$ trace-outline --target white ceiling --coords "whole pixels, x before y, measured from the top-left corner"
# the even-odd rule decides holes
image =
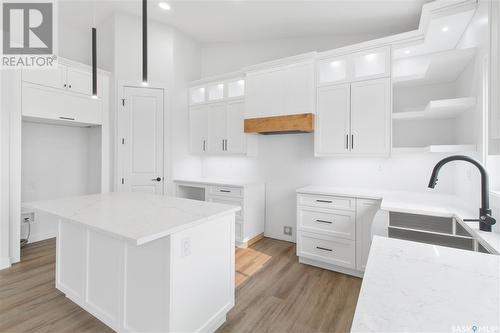
[[[171,11],[163,11],[158,6],[158,0],[149,0],[149,16],[153,20],[169,24],[199,41],[207,43],[218,42],[248,41],[317,36],[372,34],[388,35],[412,30],[417,28],[422,6],[427,0],[275,0],[271,1],[255,0],[227,0],[223,1],[205,0],[197,0],[169,1],[172,7]],[[92,24],[95,6],[96,19],[98,23],[116,11],[120,11],[140,15],[141,0],[123,0],[119,1],[109,0],[60,0],[59,17],[64,22],[83,29],[87,28]]]

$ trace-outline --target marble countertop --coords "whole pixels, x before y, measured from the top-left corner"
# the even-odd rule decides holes
[[[241,207],[215,203],[142,193],[106,193],[99,194],[42,201],[22,203],[23,209],[39,210],[106,232],[128,239],[137,245],[141,245],[202,223],[214,218],[239,211]]]
[[[488,249],[500,253],[500,233],[496,232],[489,232],[479,231],[478,222],[464,222],[463,219],[478,219],[479,210],[473,211],[465,208],[467,205],[455,196],[434,193],[430,190],[426,192],[397,191],[380,189],[358,188],[332,187],[326,186],[308,186],[296,190],[296,193],[344,196],[381,200],[381,209],[388,211],[413,214],[456,218],[459,223],[467,230],[476,235],[479,241]]]
[[[394,239],[379,237],[374,237],[352,325],[351,332],[500,332],[500,256]]]
[[[199,184],[218,185],[234,186],[241,187],[249,186],[258,184],[262,184],[261,183],[253,181],[237,180],[219,179],[213,178],[200,178],[197,177],[193,178],[178,178],[173,180],[174,182],[191,183]]]

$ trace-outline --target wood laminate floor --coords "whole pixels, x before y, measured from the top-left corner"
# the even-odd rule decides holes
[[[306,333],[313,332],[349,332],[361,283],[361,279],[305,265],[299,264],[295,252],[295,244],[266,238],[246,249],[236,249],[236,304],[229,314],[226,322],[217,333],[236,332],[271,332],[275,333],[296,332]],[[55,267],[55,239],[30,244],[22,250],[22,262],[0,272],[0,332],[100,332],[113,332],[108,327],[73,303],[54,287]]]

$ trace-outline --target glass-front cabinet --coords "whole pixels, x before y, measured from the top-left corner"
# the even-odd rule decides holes
[[[245,91],[245,79],[241,76],[239,77],[235,77],[223,80],[205,82],[192,86],[189,91],[189,95],[190,105],[194,105],[206,103],[219,102],[229,99],[240,99],[244,97]]]
[[[371,79],[386,77],[390,77],[391,64],[390,47],[382,47],[336,57],[334,56],[318,60],[317,65],[317,80],[318,86],[349,82],[361,81]]]

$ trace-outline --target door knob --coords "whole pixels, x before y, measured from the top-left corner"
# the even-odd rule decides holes
[[[159,182],[163,179],[160,177],[156,177],[158,178],[152,178],[152,181],[156,181]]]

